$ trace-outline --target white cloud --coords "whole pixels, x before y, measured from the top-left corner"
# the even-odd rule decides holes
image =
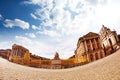
[[[46,0],[28,0],[30,1],[25,1],[22,3],[27,4],[31,4],[38,5],[42,5],[43,8],[45,5],[50,5],[48,4],[52,3],[53,0],[48,0],[50,1]]]
[[[114,0],[74,0],[76,1],[70,0],[34,0],[30,0],[25,2],[26,4],[30,4],[40,6],[40,8],[37,8],[34,13],[33,11],[34,16],[40,20],[41,24],[39,25],[40,27],[33,26],[31,27],[35,30],[40,30],[36,33],[47,35],[51,37],[49,40],[53,40],[53,36],[57,41],[58,38],[62,38],[57,42],[58,41],[54,42],[57,44],[53,44],[52,47],[53,50],[58,50],[62,56],[63,58],[66,55],[73,54],[75,47],[76,49],[77,38],[78,38],[84,35],[90,31],[96,32],[99,33],[101,26],[102,28],[102,24],[103,24],[111,29],[115,28],[118,32],[119,29],[120,23],[120,13],[119,8],[120,6],[118,1],[116,0],[115,1],[114,3]],[[72,36],[67,39],[65,38],[69,36]],[[74,39],[72,38],[75,37]],[[49,45],[48,47],[50,47]],[[120,34],[120,31],[119,32]],[[46,41],[47,43],[47,40]]]
[[[51,30],[52,31],[48,30],[43,30],[43,32],[40,31],[36,33],[46,35],[52,37],[61,37],[61,36],[58,32]]]
[[[1,13],[0,16],[1,17],[2,17]]]
[[[17,42],[29,44],[32,44],[32,41],[26,37],[20,36],[15,36],[15,38],[17,41]]]
[[[68,58],[73,55],[74,55],[74,52],[77,46],[76,43],[77,45],[77,38],[75,37],[71,37],[71,39],[69,38],[63,38],[60,42],[59,41],[55,47],[54,47],[57,52],[58,50],[59,55],[60,53],[60,58]]]
[[[98,4],[104,5],[109,1],[107,0],[85,0],[91,5],[96,5],[94,6],[100,5]]]
[[[3,17],[0,13],[0,20],[4,19],[3,18]]]
[[[47,43],[43,41],[39,40],[40,41],[36,40],[32,40],[26,37],[22,36],[16,36],[15,39],[16,44],[22,45],[23,46],[29,49],[31,53],[32,52],[34,54],[36,54],[40,56],[51,58],[53,58],[56,51],[58,51],[58,52],[60,56],[61,59],[65,58],[63,59],[68,58],[74,54],[75,46],[76,48],[76,43],[77,39],[74,38],[76,37],[72,37],[72,39],[66,38],[61,39],[61,41],[60,42],[52,43]],[[62,40],[62,44],[61,42]]]
[[[40,30],[40,27],[38,27],[34,25],[32,25],[32,29],[36,30]]]
[[[29,36],[31,38],[36,38],[36,35],[33,33],[26,33],[25,35]]]
[[[108,1],[107,5],[101,6],[99,6],[95,7],[95,13],[96,11],[95,17],[95,21],[99,23],[97,24],[102,24],[100,25],[104,24],[107,28],[108,26],[112,31],[114,29],[118,32],[120,33],[119,29],[120,23],[119,24],[120,18],[120,14],[119,16],[120,12],[118,9],[119,6],[120,8],[120,5],[113,0],[109,0],[111,1]]]
[[[47,26],[51,27],[50,31],[55,31],[60,34],[63,35],[69,35],[84,34],[88,31],[92,31],[99,32],[98,29],[100,29],[101,25],[104,24],[109,27],[110,26],[118,26],[119,24],[119,13],[118,7],[120,7],[118,3],[120,2],[116,0],[115,1],[113,0],[79,0],[74,1],[72,0],[43,0],[45,1],[39,0],[30,0],[25,2],[27,2],[27,4],[31,4],[36,5],[41,7],[39,10],[39,8],[34,12],[33,13],[35,17],[40,18],[38,19],[42,22],[40,26],[47,30],[46,27]],[[96,30],[96,26],[100,28],[98,28]],[[95,28],[94,30],[91,28]],[[118,29],[118,27],[115,28]]]
[[[39,19],[32,13],[30,14],[33,19]]]
[[[50,46],[50,45],[40,41],[34,40],[34,41],[26,37],[22,36],[16,36],[15,39],[16,44],[22,45],[23,46],[30,50],[30,52],[34,53],[32,54],[37,54],[37,55],[45,57],[51,58],[54,56],[51,54],[55,53],[54,50],[53,46]]]
[[[11,49],[11,45],[14,43],[11,41],[2,41],[4,42],[0,42],[0,49]]]
[[[83,27],[84,27],[85,31],[87,29],[91,22],[88,22],[94,17],[91,17],[91,15],[94,16],[92,15],[93,11],[91,11],[92,7],[93,6],[89,5],[87,0],[86,1],[84,0],[75,0],[77,1],[69,0],[49,0],[51,1],[45,0],[44,1],[38,0],[31,0],[26,2],[28,3],[26,4],[31,4],[40,6],[41,8],[36,9],[36,11],[34,13],[35,19],[37,15],[37,18],[39,18],[41,22],[42,22],[40,26],[45,28],[43,29],[46,29],[46,31],[43,32],[46,34],[49,32],[50,32],[51,33],[56,31],[58,33],[62,35],[73,35],[82,33],[84,31],[80,32]],[[46,26],[49,26],[51,28],[50,31],[47,30],[47,29]]]
[[[8,19],[7,18],[4,22],[4,26],[10,28],[15,27],[13,26],[19,27],[23,29],[29,29],[29,23],[19,19],[12,20]]]

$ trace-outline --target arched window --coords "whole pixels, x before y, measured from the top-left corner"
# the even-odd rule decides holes
[[[107,53],[106,55],[106,49],[104,44],[103,43],[103,47],[105,55],[106,57]]]
[[[111,39],[109,39],[110,46],[112,50],[114,50],[113,47],[113,45]]]
[[[103,58],[102,51],[100,54],[100,58]]]
[[[95,57],[97,61],[99,59],[98,54],[99,53],[95,53]]]
[[[91,63],[93,61],[94,61],[93,55],[91,53],[90,58]]]
[[[115,36],[114,35],[116,42],[117,44],[117,37]]]

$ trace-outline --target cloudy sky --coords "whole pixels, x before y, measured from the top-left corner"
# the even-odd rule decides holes
[[[115,29],[119,34],[120,32],[120,9],[119,11],[120,5],[120,0],[0,0],[0,49],[4,49],[9,48],[15,43],[21,45],[22,45],[27,48],[34,54],[36,54],[44,57],[53,58],[54,55],[56,51],[60,54],[60,58],[67,58],[73,55],[76,48],[78,39],[89,32],[94,32],[99,33],[100,30],[103,24],[108,27],[112,30]]]

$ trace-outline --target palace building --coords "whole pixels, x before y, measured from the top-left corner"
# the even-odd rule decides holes
[[[81,61],[81,58],[86,58],[86,62],[89,62],[94,61],[98,59],[102,58],[106,55],[104,55],[104,51],[101,45],[100,37],[99,34],[91,32],[90,32],[84,36],[79,38],[77,45],[77,48],[75,52],[75,58],[76,58],[78,63],[82,62]]]
[[[81,63],[83,59],[83,62],[87,63],[90,62],[100,59],[114,52],[118,49],[120,45],[119,44],[119,39],[117,34],[115,30],[113,31],[112,31],[108,28],[103,25],[101,30],[100,31],[100,35],[96,33],[90,32],[84,36],[79,38],[77,45],[77,49],[75,51],[75,58],[77,59],[77,63]]]
[[[29,50],[22,46],[15,44],[12,46],[11,56],[10,54],[9,60],[11,60],[13,56],[14,57],[21,57],[19,58],[23,57],[26,52],[29,51]]]
[[[106,56],[114,52],[117,48],[119,44],[119,39],[117,34],[115,30],[113,31],[112,31],[108,28],[103,25],[101,30],[100,31],[100,36],[103,48]]]

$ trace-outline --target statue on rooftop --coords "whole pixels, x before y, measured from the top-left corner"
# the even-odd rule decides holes
[[[54,58],[54,60],[59,60],[60,59],[59,56],[58,52],[56,52]]]

